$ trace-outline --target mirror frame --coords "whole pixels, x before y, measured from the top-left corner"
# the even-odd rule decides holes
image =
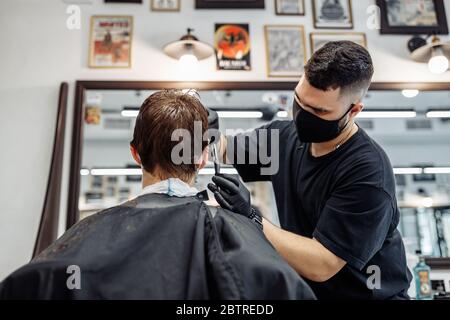
[[[168,81],[106,81],[78,80],[76,83],[73,116],[72,134],[71,157],[69,180],[69,187],[67,213],[66,228],[67,230],[78,221],[79,217],[78,202],[79,202],[80,174],[82,154],[83,119],[84,117],[84,101],[86,90],[150,90],[194,88],[200,90],[294,90],[299,81],[255,81],[251,82],[229,81],[212,81],[190,82]],[[406,89],[417,89],[423,91],[431,91],[450,90],[450,82],[435,82],[417,83],[395,82],[373,82],[368,90],[396,91]],[[450,258],[429,258],[428,262],[438,268],[450,268]]]
[[[33,251],[32,259],[56,240],[58,234],[59,212],[60,204],[61,188],[63,169],[64,145],[68,95],[68,83],[63,81],[60,85],[55,128],[51,161],[47,183],[46,191],[38,229]]]

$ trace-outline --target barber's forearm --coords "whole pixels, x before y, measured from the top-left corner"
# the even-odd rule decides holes
[[[263,219],[263,228],[266,236],[279,253],[297,273],[310,280],[317,282],[322,282],[327,280],[335,274],[345,265],[344,261],[334,255],[326,249],[316,240],[300,236],[290,232],[280,229],[265,219]]]

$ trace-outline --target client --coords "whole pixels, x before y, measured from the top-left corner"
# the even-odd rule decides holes
[[[208,112],[197,98],[177,90],[164,90],[152,94],[142,105],[136,121],[133,139],[130,144],[131,155],[142,168],[142,194],[135,199],[93,215],[79,222],[33,260],[12,274],[0,284],[0,298],[7,299],[23,298],[28,299],[315,299],[314,294],[308,286],[299,276],[279,255],[267,240],[259,227],[250,219],[220,208],[208,207],[198,195],[198,191],[193,187],[198,170],[205,166],[208,158]],[[188,146],[195,152],[189,153],[185,147],[179,155],[185,160],[182,164],[174,160],[174,151],[181,142],[174,139],[177,129],[189,135],[183,135],[182,146]],[[195,132],[194,123],[200,126],[201,134]]]

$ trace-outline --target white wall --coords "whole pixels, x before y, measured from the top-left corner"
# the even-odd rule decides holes
[[[212,43],[214,22],[234,22],[249,23],[252,42],[252,72],[216,72],[213,58],[201,63],[201,69],[196,78],[203,80],[266,80],[263,24],[304,24],[308,35],[312,30],[311,2],[306,0],[307,12],[306,17],[282,17],[274,15],[274,1],[266,0],[266,10],[236,11],[206,11],[194,10],[194,0],[182,0],[182,13],[162,13],[150,12],[149,0],[144,0],[144,5],[105,5],[102,0],[94,0],[93,4],[82,5],[82,29],[71,31],[66,28],[66,4],[61,0],[1,0],[0,5],[0,44],[0,202],[2,206],[0,213],[0,279],[30,259],[42,207],[51,155],[59,82],[68,81],[70,85],[69,112],[65,159],[64,193],[67,192],[70,138],[74,83],[75,79],[148,80],[181,80],[176,73],[176,63],[162,53],[161,46],[180,37],[187,27],[193,27],[197,36],[204,41]],[[450,81],[450,72],[440,76],[430,75],[426,66],[409,61],[406,45],[407,36],[379,36],[377,30],[366,30],[366,8],[373,0],[353,1],[355,25],[355,31],[367,32],[369,48],[373,55],[376,71],[374,81]],[[134,16],[133,67],[129,70],[97,70],[87,68],[87,56],[89,25],[89,17],[94,14],[127,14]],[[447,15],[450,22],[450,3],[446,0]],[[64,194],[62,201],[64,209],[67,199]]]

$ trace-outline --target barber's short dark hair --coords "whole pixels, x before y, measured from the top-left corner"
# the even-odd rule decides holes
[[[208,128],[207,112],[200,100],[193,96],[180,90],[164,90],[154,93],[145,100],[140,109],[135,125],[133,139],[130,143],[137,151],[141,159],[142,165],[147,172],[152,172],[158,166],[167,177],[177,177],[183,180],[187,180],[196,173],[196,161],[195,157],[200,155],[195,154],[194,144],[198,143],[203,151],[209,142],[203,140],[203,136]],[[172,141],[172,133],[177,129],[186,129],[190,134],[191,138],[190,145],[192,153],[191,163],[187,163],[177,164],[173,163],[171,156],[173,149],[180,141]],[[194,135],[194,122],[200,122],[202,129],[201,136]],[[197,139],[200,141],[193,141]]]
[[[325,91],[327,90],[341,88],[341,92],[350,93],[354,93],[361,90],[366,91],[370,84],[374,71],[372,60],[368,51],[363,47],[351,41],[335,41],[327,43],[313,54],[305,67],[305,75],[308,82],[314,87]]]

